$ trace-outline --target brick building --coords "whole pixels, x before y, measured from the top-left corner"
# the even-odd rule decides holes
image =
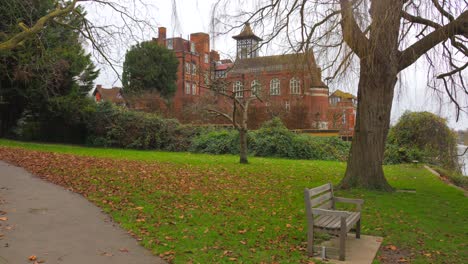
[[[350,140],[354,133],[355,118],[356,116],[357,99],[354,95],[344,92],[340,90],[337,90],[329,96],[328,124],[329,129],[339,130],[342,137],[347,140]]]
[[[351,98],[351,105],[348,94],[335,92],[330,98],[328,88],[321,79],[321,69],[316,63],[313,52],[269,56],[259,56],[259,43],[263,40],[254,34],[250,26],[247,22],[240,33],[232,38],[237,41],[236,61],[221,60],[218,53],[210,49],[210,39],[208,33],[191,33],[188,40],[181,37],[166,38],[166,28],[162,27],[158,28],[158,37],[152,40],[173,50],[179,62],[177,77],[177,87],[170,111],[172,116],[177,118],[183,122],[200,122],[202,113],[191,107],[206,98],[215,97],[214,93],[209,89],[215,80],[223,79],[227,90],[235,94],[238,99],[247,99],[256,93],[262,98],[262,102],[256,101],[249,112],[249,128],[256,128],[265,121],[275,116],[279,116],[290,129],[327,130],[332,129],[339,130],[344,135],[352,135],[354,125],[355,105],[355,97]],[[339,114],[344,115],[346,121],[339,124],[336,119]],[[227,105],[226,101],[215,99],[216,103],[221,106]],[[212,119],[204,122],[225,122]]]
[[[328,98],[329,93],[328,88],[321,80],[321,70],[317,65],[313,53],[286,54],[271,56],[259,56],[259,43],[262,39],[254,34],[249,24],[246,23],[241,33],[233,37],[237,42],[236,59],[234,63],[217,63],[215,76],[223,76],[231,86],[232,91],[236,93],[236,97],[241,98],[253,96],[253,93],[259,93],[265,103],[257,103],[253,109],[251,115],[249,125],[254,128],[259,124],[274,116],[279,116],[290,129],[328,129],[327,115],[329,103]]]
[[[169,49],[174,51],[176,57],[179,61],[177,76],[177,88],[173,100],[172,111],[176,117],[183,121],[189,121],[192,114],[186,113],[189,106],[197,101],[197,98],[209,92],[208,85],[211,77],[213,61],[220,61],[219,55],[217,52],[210,50],[210,39],[208,34],[204,33],[192,33],[189,40],[179,37],[167,38],[165,27],[158,27],[158,38],[153,38],[158,44],[166,46]]]

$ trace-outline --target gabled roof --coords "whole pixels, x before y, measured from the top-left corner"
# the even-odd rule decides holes
[[[343,99],[357,99],[357,97],[350,93],[345,92],[338,89],[339,90],[337,90],[330,95],[330,97],[339,97]]]
[[[93,96],[95,96],[97,92],[99,92],[103,101],[109,101],[115,103],[122,103],[124,102],[124,98],[123,98],[121,93],[122,89],[119,87],[107,88],[97,87],[93,93]]]
[[[251,27],[249,22],[246,22],[243,29],[242,29],[241,33],[237,35],[232,37],[232,38],[237,40],[246,39],[254,39],[258,41],[262,41],[262,39],[254,34]]]

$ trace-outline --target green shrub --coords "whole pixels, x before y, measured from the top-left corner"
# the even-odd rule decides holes
[[[195,152],[201,153],[222,154],[239,154],[239,135],[238,131],[234,130],[230,130],[222,129],[224,130],[213,131],[201,134],[193,139],[190,151]]]
[[[252,132],[252,139],[249,143],[249,147],[256,156],[290,157],[294,156],[292,144],[295,134],[288,130],[284,125],[279,118],[275,118],[271,120],[266,122],[259,130]]]
[[[450,170],[459,171],[460,167],[458,163],[456,147],[456,138],[455,134],[447,125],[446,120],[436,115],[429,112],[405,112],[400,118],[397,124],[390,129],[387,141],[387,147],[385,153],[385,163],[398,163],[409,162],[416,160],[441,166]]]
[[[265,123],[259,130],[249,132],[248,137],[248,142],[249,152],[256,156],[268,156],[297,159],[312,159],[331,160],[346,161],[351,143],[343,141],[337,137],[315,137],[304,134],[296,134],[290,131],[283,125],[279,119],[274,119]],[[194,137],[189,151],[202,153],[221,154],[239,154],[239,134],[235,129],[229,130],[218,130],[206,131]]]
[[[155,114],[132,111],[114,105],[109,103],[103,103],[98,105],[95,113],[88,121],[88,127],[89,133],[87,143],[96,146],[129,148],[138,149],[156,149],[176,151],[187,151],[190,144],[186,138],[197,131],[182,125],[175,119],[165,119]]]

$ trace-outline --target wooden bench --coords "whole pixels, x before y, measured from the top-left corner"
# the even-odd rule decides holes
[[[361,207],[364,202],[362,199],[353,199],[338,197],[334,197],[333,192],[333,187],[331,183],[326,184],[312,189],[305,189],[304,193],[308,226],[307,243],[308,255],[312,257],[313,253],[314,231],[323,232],[338,236],[340,237],[339,260],[345,260],[345,243],[347,234],[353,226],[356,226],[356,238],[360,239]],[[351,203],[357,206],[357,212],[343,211],[335,210],[335,202]]]

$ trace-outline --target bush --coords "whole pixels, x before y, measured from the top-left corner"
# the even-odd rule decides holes
[[[88,126],[89,134],[87,143],[94,146],[117,147],[139,149],[156,149],[176,151],[187,151],[190,144],[186,138],[191,136],[196,133],[195,129],[184,126],[181,126],[177,120],[173,119],[165,119],[155,114],[132,111],[114,105],[110,103],[102,103],[97,106],[96,112],[88,121]]]
[[[235,130],[224,130],[213,131],[201,134],[193,139],[190,151],[195,152],[201,153],[222,154],[239,154],[239,133]]]
[[[400,146],[391,143],[387,143],[386,148],[384,155],[384,164],[391,164],[410,163],[416,160],[420,162],[424,161],[425,153],[417,148],[411,147]]]
[[[270,156],[275,157],[298,159],[312,159],[331,160],[346,161],[350,147],[350,143],[343,141],[337,137],[315,137],[304,134],[296,134],[288,130],[279,119],[274,119],[265,123],[259,130],[249,132],[248,137],[248,142],[249,152],[253,155],[266,157]],[[214,130],[205,132],[194,137],[190,151],[203,153],[220,154],[239,154],[239,133],[235,130],[224,130]]]
[[[405,112],[400,118],[397,124],[390,129],[387,141],[387,148],[385,154],[385,161],[388,163],[396,163],[409,162],[416,160],[441,166],[448,169],[458,171],[460,170],[458,163],[456,147],[456,137],[454,132],[450,130],[446,123],[446,120],[434,114],[427,112]]]
[[[292,144],[295,134],[288,130],[284,125],[279,118],[275,118],[271,120],[266,122],[258,131],[252,132],[252,139],[249,143],[249,147],[253,153],[257,156],[289,157],[294,156]]]

